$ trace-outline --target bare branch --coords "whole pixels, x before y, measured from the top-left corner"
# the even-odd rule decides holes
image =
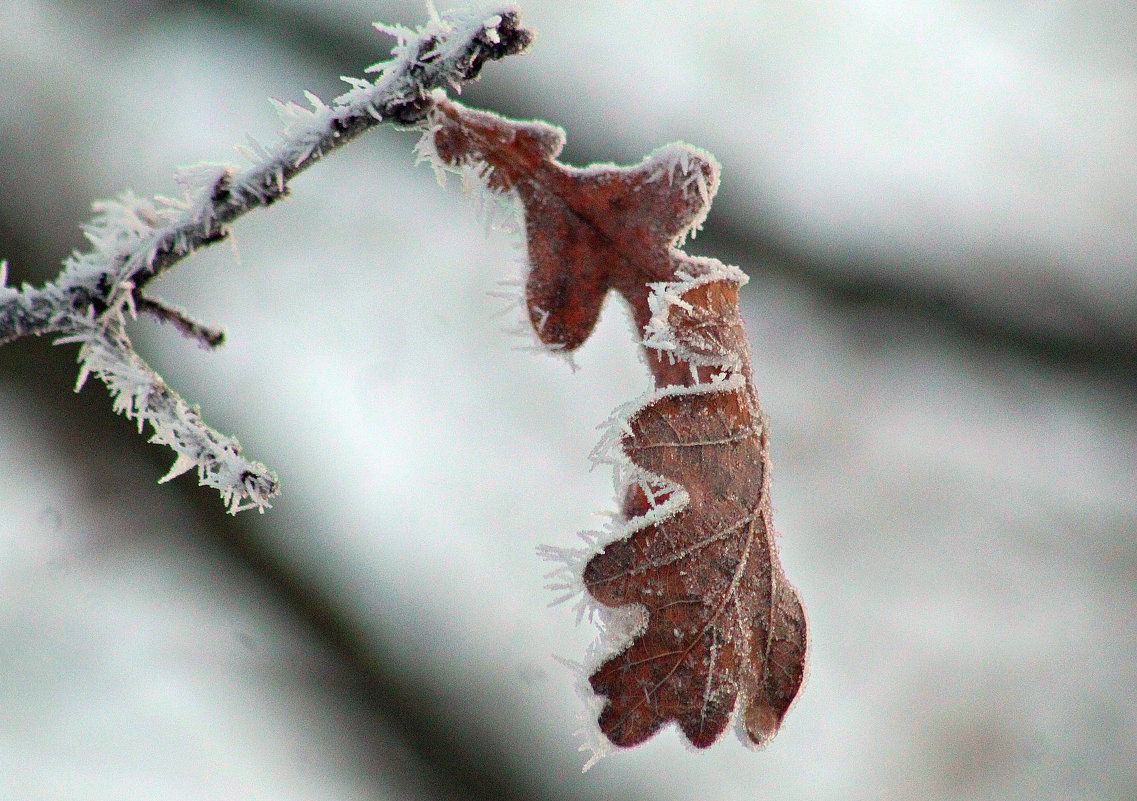
[[[60,339],[57,343],[82,342],[79,359],[83,364],[76,388],[80,389],[92,372],[105,383],[112,396],[115,411],[138,422],[139,433],[148,422],[154,432],[149,441],[172,448],[178,455],[170,470],[158,483],[162,483],[196,467],[200,484],[218,489],[231,514],[250,508],[264,509],[279,489],[278,477],[263,464],[244,459],[239,441],[214,430],[202,421],[199,412],[178,395],[134,350],[122,326],[123,315],[115,314],[115,322],[104,327],[92,319],[87,329]]]
[[[152,441],[171,446],[179,454],[169,477],[197,466],[201,483],[218,488],[232,512],[253,506],[263,509],[277,489],[277,478],[262,465],[243,460],[238,442],[213,430],[135,353],[125,333],[126,314],[140,309],[176,326],[185,335],[211,346],[219,344],[221,333],[191,320],[186,314],[141,296],[141,290],[152,280],[198,248],[226,239],[232,222],[250,210],[269,205],[288,192],[288,182],[301,171],[366,130],[385,122],[411,126],[424,122],[432,104],[431,93],[440,87],[457,87],[476,78],[485,62],[524,51],[533,36],[520,26],[517,9],[508,6],[496,13],[453,12],[433,19],[417,31],[376,26],[399,39],[390,60],[367,69],[380,75],[373,81],[345,77],[352,88],[329,105],[307,92],[309,107],[274,101],[285,124],[278,143],[269,149],[254,142],[244,151],[252,165],[243,169],[228,165],[200,165],[177,176],[187,189],[184,199],[139,198],[130,193],[92,205],[97,216],[83,228],[92,249],[70,256],[58,278],[40,288],[25,285],[18,290],[6,286],[6,265],[0,264],[0,345],[28,335],[64,334],[57,342],[82,342],[80,384],[92,372],[109,386],[117,411],[154,427]]]
[[[509,8],[477,21],[467,13],[446,15],[415,33],[405,29],[383,30],[401,37],[391,60],[368,69],[381,74],[375,82],[346,78],[353,88],[328,105],[309,93],[310,110],[293,103],[276,103],[287,124],[276,147],[252,154],[257,161],[245,170],[223,165],[203,166],[182,174],[185,183],[198,183],[195,197],[180,202],[166,198],[140,199],[128,193],[116,200],[95,203],[96,218],[84,228],[94,250],[71,257],[59,277],[41,289],[26,287],[17,292],[0,287],[0,345],[24,336],[68,331],[74,316],[93,308],[97,316],[111,306],[123,282],[138,289],[198,248],[225,239],[231,222],[254,208],[270,205],[288,192],[287,184],[296,174],[366,130],[384,122],[415,126],[426,118],[432,89],[474,81],[486,61],[521,52],[531,42],[532,33],[520,27],[517,10]]]
[[[224,343],[225,334],[222,329],[209,326],[193,319],[185,312],[159,299],[137,294],[133,297],[136,311],[147,314],[162,323],[169,323],[185,337],[196,340],[205,349],[215,349]]]

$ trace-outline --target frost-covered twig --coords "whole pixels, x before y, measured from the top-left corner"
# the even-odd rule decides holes
[[[150,442],[168,446],[178,454],[169,472],[158,483],[162,483],[196,467],[200,484],[217,488],[232,513],[249,508],[264,508],[278,489],[278,480],[274,473],[262,464],[245,460],[241,455],[241,446],[236,440],[214,431],[201,420],[199,413],[168,387],[164,380],[137,355],[124,331],[122,314],[115,316],[114,322],[104,327],[98,320],[91,319],[87,330],[62,337],[59,342],[82,342],[80,357],[82,366],[76,389],[80,389],[91,372],[103,380],[114,398],[114,410],[138,421],[139,433],[148,422],[154,430]]]
[[[399,38],[391,60],[368,68],[380,74],[376,81],[345,78],[352,88],[329,105],[308,92],[309,109],[293,103],[275,103],[286,125],[276,146],[265,147],[253,142],[246,152],[252,164],[243,170],[229,165],[204,165],[178,175],[187,188],[184,199],[142,199],[128,193],[116,200],[95,203],[96,217],[84,229],[92,249],[70,256],[58,278],[40,288],[25,285],[19,290],[6,286],[4,265],[0,265],[0,345],[24,336],[62,333],[61,342],[82,342],[80,386],[89,372],[105,381],[115,397],[115,410],[154,426],[154,441],[171,446],[178,455],[172,475],[197,466],[201,482],[219,489],[233,512],[251,505],[262,509],[277,489],[276,477],[262,465],[245,461],[235,440],[213,431],[134,351],[124,331],[126,317],[134,315],[144,286],[196,249],[225,239],[231,222],[250,210],[270,204],[287,193],[289,179],[322,157],[380,122],[414,125],[426,119],[433,89],[460,85],[476,78],[485,62],[523,51],[533,37],[519,25],[518,11],[509,7],[490,13],[454,12],[434,19],[418,30],[376,27]],[[143,308],[179,325],[181,332],[205,342],[217,333],[154,301],[142,300]]]

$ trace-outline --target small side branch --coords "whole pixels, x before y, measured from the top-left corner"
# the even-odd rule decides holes
[[[122,310],[115,310],[113,323],[103,326],[92,320],[86,330],[61,338],[57,343],[82,342],[79,359],[83,366],[75,389],[79,390],[92,373],[105,383],[112,397],[115,411],[137,421],[139,433],[148,423],[154,432],[149,441],[172,448],[177,455],[171,470],[159,482],[164,482],[197,467],[200,484],[218,489],[231,514],[249,508],[264,509],[280,487],[277,476],[264,465],[244,459],[238,441],[219,433],[203,422],[197,410],[180,397],[134,350],[124,330]]]
[[[208,326],[191,318],[184,312],[167,304],[159,299],[136,294],[134,301],[135,310],[147,314],[160,322],[170,324],[186,338],[193,339],[206,349],[215,349],[224,343],[225,334],[222,329]]]

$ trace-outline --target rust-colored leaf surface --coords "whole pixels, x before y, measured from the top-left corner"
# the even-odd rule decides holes
[[[661,149],[636,166],[624,168],[598,166],[577,170],[554,161],[565,141],[561,130],[540,122],[520,123],[445,101],[438,102],[442,124],[435,132],[434,143],[439,159],[452,166],[480,164],[489,187],[498,192],[516,188],[524,207],[530,270],[525,288],[530,319],[540,339],[547,345],[573,351],[590,336],[607,292],[613,287],[631,304],[637,324],[642,328],[651,316],[648,307],[649,283],[670,280],[674,272],[669,247],[700,218],[717,186],[717,168],[707,155],[681,145]]]
[[[543,123],[520,123],[439,99],[432,142],[439,159],[449,166],[475,168],[494,192],[516,191],[524,207],[530,269],[525,290],[530,320],[544,344],[569,351],[590,335],[608,290],[615,289],[630,305],[657,391],[625,421],[613,455],[626,479],[619,537],[586,562],[583,585],[597,602],[609,607],[640,606],[647,622],[623,649],[600,664],[589,678],[593,690],[606,700],[598,721],[602,732],[617,746],[635,746],[674,720],[693,746],[709,747],[734,719],[747,739],[761,746],[775,734],[804,677],[807,625],[797,593],[784,576],[774,544],[766,422],[753,386],[749,350],[738,307],[738,291],[746,275],[715,260],[688,256],[674,247],[705,215],[718,183],[718,166],[708,154],[685,145],[670,145],[631,167],[597,166],[577,170],[554,161],[564,142],[561,131]]]
[[[655,323],[670,329],[673,351],[710,369],[714,358],[734,368],[693,386],[665,388],[629,418],[620,446],[642,482],[631,484],[622,509],[632,531],[591,559],[584,570],[584,583],[595,599],[606,605],[642,604],[647,610],[647,625],[627,649],[603,663],[591,678],[592,689],[610,699],[600,717],[600,727],[615,745],[634,746],[674,719],[694,746],[705,747],[717,740],[740,704],[746,737],[762,745],[776,732],[801,683],[804,670],[806,624],[797,594],[786,580],[775,553],[770,503],[766,424],[753,390],[736,295],[743,276],[703,263],[707,275],[677,282],[660,292],[669,296]],[[652,502],[642,487],[657,476],[689,496],[680,510],[656,521]]]

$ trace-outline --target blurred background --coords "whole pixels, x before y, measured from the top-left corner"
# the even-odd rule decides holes
[[[648,388],[622,309],[613,301],[573,373],[562,361],[525,351],[495,290],[522,269],[518,236],[489,230],[456,180],[443,190],[411,153],[416,133],[376,131],[296,179],[292,199],[239,221],[233,243],[201,252],[161,279],[155,293],[228,332],[228,344],[213,354],[144,319],[131,329],[141,353],[211,422],[280,473],[284,493],[267,513],[227,517],[218,496],[188,476],[157,486],[174,458],[115,415],[97,380],[74,395],[76,346],[24,340],[0,349],[0,799],[692,799],[1131,799],[1137,780],[1137,274],[1137,9],[1118,3],[851,0],[813,3],[525,2],[521,19],[540,34],[529,54],[490,65],[464,101],[566,128],[565,162],[632,161],[677,138],[711,150],[723,164],[722,191],[691,251],[739,264],[753,279],[743,293],[759,391],[771,420],[776,518],[785,570],[802,594],[811,623],[811,669],[805,689],[772,746],[756,754],[730,736],[705,753],[690,753],[672,729],[581,774],[579,677],[561,660],[582,660],[596,632],[568,603],[553,607],[537,545],[573,546],[615,506],[610,474],[586,459],[612,409]],[[201,161],[235,161],[247,134],[271,143],[279,125],[267,97],[301,101],[304,88],[331,99],[392,45],[369,22],[417,24],[427,15],[421,3],[374,0],[23,1],[0,4],[0,248],[13,284],[47,281],[81,238],[91,201],[123,192],[176,195],[175,168]]]

